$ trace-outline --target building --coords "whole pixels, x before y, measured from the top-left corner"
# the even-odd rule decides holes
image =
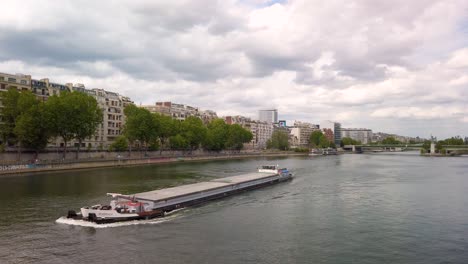
[[[32,79],[30,75],[15,74],[15,75],[0,73],[0,91],[5,91],[11,88],[17,89],[20,91],[30,91],[36,96],[38,100],[45,101],[51,96],[58,95],[62,92],[66,91],[71,92],[81,92],[89,94],[95,98],[103,112],[103,122],[97,130],[95,135],[82,142],[82,147],[107,149],[112,144],[116,137],[122,133],[122,128],[125,121],[123,110],[126,106],[133,103],[128,97],[122,96],[117,93],[107,91],[103,89],[86,89],[83,84],[75,84],[69,83],[63,84],[51,82],[46,78],[38,80]],[[49,143],[47,147],[63,147],[65,142],[60,138],[56,138]],[[78,142],[73,141],[69,144],[77,146]]]
[[[277,109],[272,109],[268,110],[259,110],[258,113],[258,120],[262,122],[266,122],[276,124],[278,123],[278,113]]]
[[[93,89],[85,89],[84,86],[76,85],[75,84],[74,89],[84,89],[83,91],[95,98],[103,112],[103,122],[97,130],[95,135],[87,140],[85,143],[89,148],[102,148],[107,149],[119,135],[123,133],[123,128],[125,121],[124,108],[133,103],[128,97],[122,96],[117,93],[95,88]]]
[[[294,121],[294,126],[290,128],[290,143],[291,147],[300,147],[305,148],[309,147],[310,143],[310,135],[311,135],[313,131],[319,130],[319,126],[314,124],[297,121]]]
[[[373,134],[371,129],[361,128],[342,128],[341,131],[343,139],[345,136],[354,140],[359,141],[363,144],[368,144],[372,142],[372,140]]]
[[[324,121],[320,124],[320,128],[323,132],[328,133],[324,130],[326,129],[330,129],[333,133],[333,142],[334,142],[336,146],[340,146],[341,142],[342,135],[341,134],[341,125],[340,123],[327,120],[328,121]]]
[[[255,120],[251,120],[250,118],[242,116],[226,116],[224,118],[226,123],[231,125],[234,124],[240,124],[243,128],[247,129],[251,132],[253,136],[252,140],[248,143],[244,144],[245,149],[265,149],[267,146],[267,142],[271,137],[274,131],[274,127],[272,123],[268,122],[264,122]]]
[[[194,116],[200,118],[206,124],[210,122],[214,119],[218,118],[216,112],[209,110],[205,110],[203,111],[196,107],[180,104],[169,102],[156,102],[155,105],[146,105],[141,107],[146,109],[153,113],[157,113],[165,115],[170,116],[174,119],[179,120],[184,120],[190,116]]]

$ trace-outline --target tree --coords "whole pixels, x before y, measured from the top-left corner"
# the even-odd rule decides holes
[[[44,103],[37,101],[34,97],[35,102],[33,106],[26,112],[21,115],[18,119],[14,131],[21,145],[27,148],[35,150],[35,159],[37,159],[39,151],[44,149],[47,145],[51,134],[46,118],[45,109]]]
[[[8,91],[0,93],[0,99],[2,104],[2,108],[0,108],[1,112],[1,118],[2,122],[0,124],[0,132],[2,140],[6,146],[12,144],[16,144],[16,137],[14,133],[14,129],[16,124],[16,121],[20,114],[20,110],[18,106],[18,101],[20,96],[20,92],[16,89],[10,88]]]
[[[15,89],[9,89],[8,91],[1,94],[1,99],[3,106],[1,116],[2,114],[3,121],[0,127],[1,134],[4,142],[17,145],[18,155],[20,159],[21,149],[22,146],[32,148],[36,150],[36,157],[38,150],[44,148],[47,143],[48,138],[47,133],[47,128],[43,119],[43,110],[35,96],[29,91],[25,91],[21,93]]]
[[[215,119],[208,124],[207,129],[207,133],[205,139],[203,143],[204,148],[208,150],[219,151],[225,149],[228,138],[229,131],[230,126],[225,123],[223,119]]]
[[[348,145],[358,145],[362,144],[361,142],[353,139],[349,137],[343,137],[341,140],[341,146]]]
[[[98,126],[102,123],[103,117],[103,113],[98,104],[95,98],[91,96],[84,93],[78,92],[72,92],[74,93],[64,94],[63,99],[65,103],[68,107],[73,108],[72,112],[74,113],[73,121],[73,125],[74,125],[72,130],[75,136],[78,141],[78,146],[76,154],[76,158],[78,159],[78,154],[80,150],[83,140],[94,135]]]
[[[387,145],[396,145],[401,144],[403,143],[397,140],[393,137],[388,137],[384,139],[384,141],[383,139],[381,143]]]
[[[191,151],[197,149],[204,140],[206,136],[207,129],[206,128],[203,124],[202,120],[196,117],[190,116],[185,119],[181,124],[181,135],[183,136]]]
[[[229,126],[228,127],[226,145],[227,149],[240,150],[243,148],[243,144],[248,142],[252,140],[253,136],[253,134],[249,131],[245,129],[241,126],[237,124],[234,124]]]
[[[68,142],[72,140],[75,136],[74,131],[75,124],[73,118],[77,115],[74,111],[73,107],[68,106],[65,102],[64,97],[68,96],[71,92],[61,92],[60,96],[56,95],[49,97],[45,104],[46,114],[46,119],[49,127],[50,127],[52,136],[56,137],[57,136],[61,137],[64,142],[63,154],[63,158],[66,159],[67,148]]]
[[[148,110],[143,108],[139,108],[134,105],[128,105],[124,110],[126,117],[126,122],[123,130],[124,134],[131,143],[134,141],[138,140],[141,144],[145,146],[145,153],[147,148],[150,143],[158,138],[159,123],[153,114],[151,114]]]
[[[311,133],[309,140],[311,146],[314,147],[319,147],[320,141],[321,138],[324,137],[324,136],[322,132],[323,131],[317,130]]]
[[[319,141],[319,145],[317,145],[321,148],[329,148],[330,146],[330,142],[325,136],[321,136],[323,137],[320,137]]]
[[[166,142],[170,137],[175,135],[176,133],[176,121],[171,118],[170,116],[155,114],[155,119],[158,120],[159,124],[159,137],[161,144],[160,150],[162,153],[162,151],[165,146]]]
[[[174,136],[171,136],[169,139],[171,149],[176,150],[184,150],[188,148],[189,146],[189,145],[183,136],[179,134],[178,134]]]
[[[288,150],[289,148],[289,141],[287,132],[279,130],[277,130],[273,132],[271,139],[270,138],[267,142],[267,148],[271,149]]]
[[[76,156],[78,159],[78,154],[83,140],[95,134],[97,128],[102,122],[102,110],[98,107],[98,103],[92,96],[79,92],[61,92],[60,96],[54,95],[49,98],[46,103],[46,114],[48,123],[51,129],[52,135],[61,137],[64,142],[63,158],[66,157],[68,142],[75,138],[79,141]]]
[[[122,152],[127,150],[128,148],[128,141],[125,136],[121,135],[120,134],[110,146],[110,150],[118,152]]]

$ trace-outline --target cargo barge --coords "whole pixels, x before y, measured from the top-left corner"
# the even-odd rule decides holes
[[[109,205],[97,205],[81,208],[79,213],[72,211],[68,212],[67,218],[83,220],[94,222],[99,224],[104,223],[145,219],[150,219],[164,216],[166,212],[220,198],[251,189],[259,188],[263,186],[285,181],[291,179],[292,175],[287,169],[272,165],[259,167],[258,172],[216,179],[209,181],[140,193],[126,195],[115,193],[107,193],[113,197]]]

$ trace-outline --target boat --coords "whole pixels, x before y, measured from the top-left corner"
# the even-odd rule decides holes
[[[322,149],[312,149],[309,154],[309,156],[329,155],[337,155],[338,153],[336,149],[330,148],[324,148]]]
[[[258,168],[257,172],[228,177],[215,179],[210,181],[197,183],[140,193],[128,195],[116,193],[106,193],[113,198],[108,206],[99,204],[87,207],[82,207],[78,213],[73,210],[68,211],[67,218],[89,221],[99,224],[164,217],[166,213],[178,209],[202,203],[207,201],[224,197],[247,190],[259,188],[263,186],[292,179],[292,174],[285,168],[281,168],[277,165],[265,165]]]

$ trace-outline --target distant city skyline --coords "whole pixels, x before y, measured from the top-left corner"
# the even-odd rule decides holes
[[[207,1],[102,1],[85,3],[73,1],[7,1],[2,2],[0,57],[0,72],[30,74],[36,79],[48,78],[57,83],[83,83],[88,88],[100,88],[128,96],[137,104],[152,104],[157,101],[171,101],[217,111],[218,115],[241,115],[255,117],[260,109],[278,108],[279,119],[291,122],[298,120],[315,123],[324,120],[337,120],[344,127],[366,128],[400,135],[443,138],[468,135],[468,2],[463,0],[445,1],[325,1]]]

